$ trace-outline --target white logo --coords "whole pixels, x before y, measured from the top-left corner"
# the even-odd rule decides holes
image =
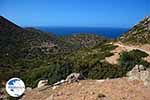
[[[22,95],[24,93],[25,89],[25,85],[23,81],[21,79],[17,78],[11,78],[6,84],[6,90],[9,95],[13,97],[18,97]]]

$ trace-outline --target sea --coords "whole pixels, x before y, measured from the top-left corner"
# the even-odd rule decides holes
[[[38,29],[42,30],[42,31],[51,33],[55,35],[55,36],[59,36],[70,35],[83,33],[94,34],[102,36],[107,38],[111,38],[113,39],[118,37],[125,33],[130,29],[126,28],[110,28],[94,27],[35,27]]]

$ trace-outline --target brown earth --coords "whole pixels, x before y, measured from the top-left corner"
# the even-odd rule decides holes
[[[55,89],[51,87],[47,87],[38,89],[37,88],[25,93],[25,94],[22,99],[23,100],[150,100],[150,87],[148,87],[144,86],[143,82],[138,80],[129,80],[126,78],[121,78],[121,79],[103,80],[85,80],[78,82],[67,84],[68,83],[58,86],[60,87],[55,88]]]

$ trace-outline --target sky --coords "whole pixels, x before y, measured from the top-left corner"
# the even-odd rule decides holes
[[[57,26],[66,27],[118,27],[127,28],[131,27],[137,23],[141,20],[146,16],[150,15],[150,0],[0,0],[0,15],[3,16],[17,24],[24,27],[31,26],[44,26],[53,27]]]

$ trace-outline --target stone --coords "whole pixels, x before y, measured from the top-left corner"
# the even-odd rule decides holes
[[[54,90],[59,86],[53,86],[52,89]]]
[[[59,81],[55,83],[52,85],[52,89],[56,89],[59,85],[66,83],[78,82],[79,80],[84,79],[86,78],[81,74],[79,73],[73,73],[69,75],[68,75],[66,79],[64,80]]]
[[[147,21],[150,21],[150,16],[147,16]]]
[[[69,83],[76,82],[78,82],[80,80],[85,79],[85,78],[82,74],[78,73],[73,73],[68,76],[67,77],[65,81]]]
[[[32,90],[32,88],[31,87],[27,87],[26,90],[27,92]]]
[[[106,80],[96,80],[96,82],[101,83],[102,83]]]
[[[62,81],[59,81],[53,84],[54,86],[63,84],[64,82],[65,84],[65,80],[60,80]]]
[[[48,80],[40,80],[38,83],[37,88],[40,88],[44,86],[48,85]]]
[[[127,73],[127,75],[128,79],[133,80],[141,80],[145,83],[143,84],[147,86],[150,85],[150,72],[147,68],[146,70],[143,65],[136,65],[132,70]]]

